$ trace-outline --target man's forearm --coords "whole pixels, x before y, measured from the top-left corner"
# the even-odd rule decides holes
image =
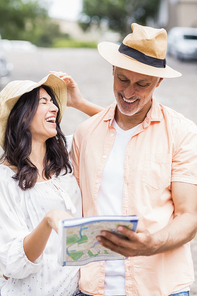
[[[149,256],[164,252],[166,252],[177,248],[193,239],[196,233],[197,229],[197,217],[189,213],[185,213],[175,217],[171,223],[161,230],[153,234],[149,233],[146,229],[140,230],[136,233],[129,229],[125,227],[119,226],[118,231],[125,235],[128,239],[123,239],[111,233],[106,231],[102,231],[100,236],[97,237],[100,244],[110,249],[127,257],[144,256]]]
[[[173,219],[171,223],[161,230],[153,234],[152,236],[154,244],[153,254],[155,254],[172,250],[179,247],[184,244],[192,240],[196,234],[197,228],[197,217],[189,213],[185,213],[181,215],[178,215]]]

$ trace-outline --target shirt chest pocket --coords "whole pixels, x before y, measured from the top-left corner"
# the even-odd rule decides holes
[[[143,173],[143,182],[153,188],[158,189],[163,189],[170,185],[171,181],[171,174],[172,156],[169,154],[158,153],[160,154],[146,154],[145,159]]]

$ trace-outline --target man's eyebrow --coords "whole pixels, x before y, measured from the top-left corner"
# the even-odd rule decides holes
[[[147,79],[141,79],[143,80],[139,80],[136,82],[141,83],[151,83],[151,81]]]
[[[120,75],[126,77],[126,75],[122,73],[118,73],[118,75]]]
[[[123,74],[119,73],[118,76],[125,79],[129,80],[129,78]]]

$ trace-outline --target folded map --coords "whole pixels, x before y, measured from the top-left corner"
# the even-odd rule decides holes
[[[127,258],[106,248],[100,245],[96,238],[100,234],[102,230],[110,231],[122,236],[122,234],[117,231],[117,227],[120,225],[124,226],[136,231],[138,221],[138,217],[133,215],[134,216],[101,216],[87,217],[75,219],[63,220],[59,222],[59,236],[60,240],[59,263],[63,266],[79,266],[87,264],[94,261],[116,260],[123,259]]]

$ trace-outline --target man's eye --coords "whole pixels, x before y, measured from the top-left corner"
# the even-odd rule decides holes
[[[138,83],[137,85],[140,87],[145,88],[143,87],[148,87],[150,85],[148,84],[142,84]]]
[[[126,79],[119,78],[119,79],[121,82],[125,82],[125,83],[129,81]]]

